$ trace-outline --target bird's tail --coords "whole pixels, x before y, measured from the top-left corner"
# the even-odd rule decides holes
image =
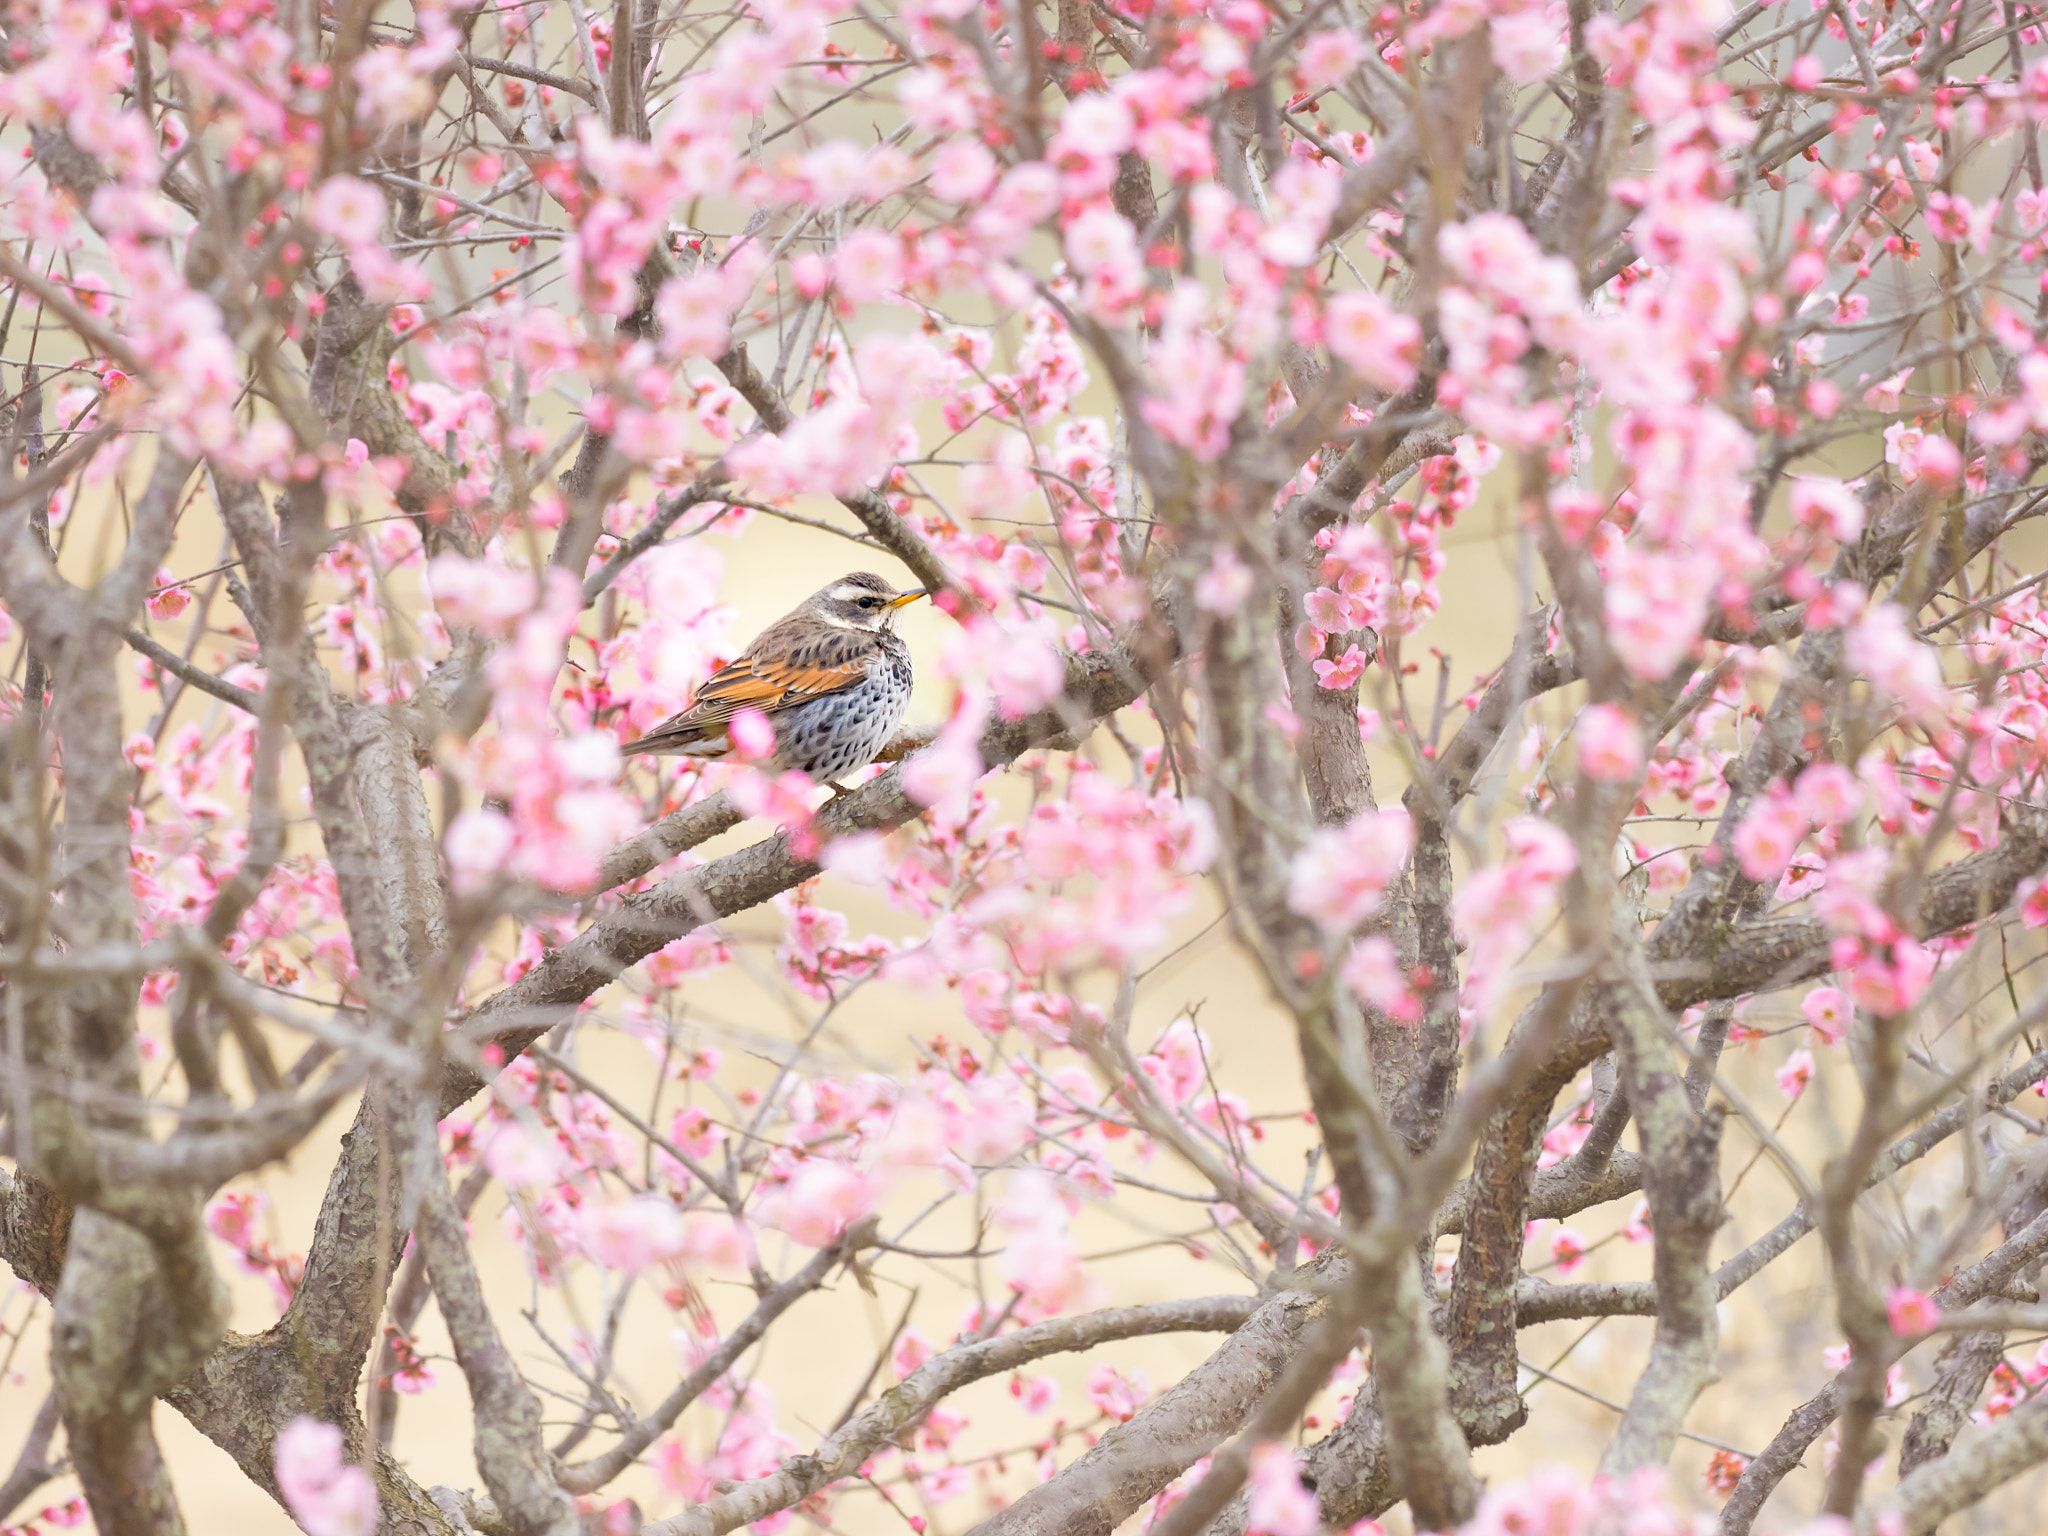
[[[727,746],[727,739],[723,733],[709,737],[698,728],[658,730],[619,747],[621,755],[682,755],[715,757],[723,754]]]

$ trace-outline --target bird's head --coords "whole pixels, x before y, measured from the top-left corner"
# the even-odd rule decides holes
[[[804,605],[805,609],[819,619],[836,627],[875,631],[890,629],[898,610],[927,593],[923,588],[899,591],[881,577],[866,572],[856,572],[841,578],[818,591]]]

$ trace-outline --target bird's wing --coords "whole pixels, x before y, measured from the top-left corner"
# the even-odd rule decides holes
[[[699,689],[692,706],[620,750],[627,752],[673,749],[707,737],[718,736],[740,709],[755,708],[772,718],[779,712],[855,685],[867,677],[875,646],[869,636],[829,631],[791,649],[757,643],[748,653],[715,672]]]
[[[868,676],[868,657],[861,655],[835,663],[804,663],[790,658],[744,657],[719,670],[699,689],[692,707],[678,719],[705,726],[722,726],[740,710],[752,707],[772,716],[778,711],[854,685]]]

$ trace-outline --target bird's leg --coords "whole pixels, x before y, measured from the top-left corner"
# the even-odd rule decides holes
[[[831,796],[826,803],[827,806],[835,804],[843,798],[853,793],[852,789],[839,783],[834,778],[825,781]]]

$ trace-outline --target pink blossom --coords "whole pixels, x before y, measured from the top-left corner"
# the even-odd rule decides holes
[[[1361,1000],[1391,1017],[1404,1022],[1416,1022],[1421,1016],[1422,1002],[1411,989],[1392,942],[1382,935],[1371,935],[1355,943],[1343,966],[1342,979]]]
[[[685,1261],[728,1273],[744,1271],[755,1262],[755,1248],[749,1233],[737,1218],[710,1212],[694,1212],[684,1218],[681,1254]]]
[[[906,1379],[932,1357],[934,1351],[930,1342],[913,1324],[899,1336],[891,1357],[893,1366],[899,1379]]]
[[[818,856],[821,867],[852,884],[877,888],[885,885],[897,864],[887,835],[876,832],[862,832],[839,836],[826,843]]]
[[[1561,1226],[1552,1234],[1550,1246],[1551,1257],[1561,1275],[1569,1275],[1584,1262],[1589,1246],[1582,1232],[1568,1226]]]
[[[597,1264],[605,1268],[636,1271],[680,1254],[686,1246],[681,1216],[667,1201],[652,1197],[596,1203],[583,1208],[580,1219],[583,1248]]]
[[[502,1126],[485,1149],[484,1160],[494,1177],[507,1186],[515,1189],[543,1185],[557,1177],[561,1168],[561,1158],[553,1144],[541,1141],[516,1124]]]
[[[378,1527],[378,1504],[374,1485],[360,1467],[345,1463],[343,1434],[337,1427],[303,1416],[293,1419],[276,1437],[275,1465],[278,1489],[306,1536],[372,1536]]]
[[[733,749],[741,758],[756,762],[766,761],[774,755],[776,741],[775,727],[766,714],[757,708],[747,707],[734,712],[728,727],[728,733]]]
[[[734,804],[747,817],[764,819],[797,834],[797,839],[808,846],[811,835],[808,829],[813,819],[817,786],[802,771],[790,770],[773,774],[744,765],[747,759],[743,758],[726,786]]]
[[[1774,880],[1783,871],[1808,829],[1808,822],[1790,796],[1783,793],[1782,786],[1774,786],[1774,792],[1756,799],[1736,830],[1732,841],[1744,875],[1756,881]]]
[[[1206,611],[1221,615],[1235,612],[1253,590],[1255,575],[1229,546],[1219,546],[1212,554],[1210,566],[1195,580],[1193,593],[1196,604]]]
[[[147,604],[151,615],[162,620],[177,616],[190,604],[193,595],[189,587],[182,585],[168,567],[158,567],[153,580],[157,589],[150,594]]]
[[[1857,1005],[1880,1015],[1895,1015],[1913,1007],[1931,982],[1936,963],[1935,953],[1915,940],[1901,935],[1886,945],[1871,945],[1846,936],[1835,939],[1831,957],[1837,970],[1845,972],[1849,995]]]
[[[2016,892],[2023,926],[2029,929],[2036,929],[2048,925],[2048,880],[2038,877],[2022,883]]]
[[[1942,1309],[1927,1293],[1910,1287],[1898,1286],[1888,1292],[1886,1300],[1887,1313],[1892,1332],[1902,1338],[1914,1338],[1930,1333],[1942,1322]]]
[[[863,229],[846,235],[833,254],[834,283],[848,302],[865,303],[886,297],[901,287],[903,279],[902,245],[898,239],[880,231]]]
[[[1332,297],[1325,306],[1324,334],[1332,354],[1374,384],[1388,390],[1402,390],[1415,379],[1421,343],[1421,329],[1414,317],[1398,312],[1374,291],[1349,290]]]
[[[1109,1365],[1095,1367],[1088,1377],[1085,1390],[1087,1399],[1102,1412],[1121,1421],[1128,1421],[1151,1396],[1150,1379],[1143,1370],[1134,1368],[1127,1372]]]
[[[1962,479],[1963,460],[1959,451],[1949,439],[1943,436],[1930,434],[1921,440],[1915,457],[1913,478],[1924,478],[1939,485],[1953,485]]]
[[[1632,1243],[1640,1243],[1649,1239],[1653,1235],[1647,1201],[1638,1199],[1622,1229],[1623,1238]]]
[[[1576,728],[1580,768],[1591,778],[1606,781],[1633,781],[1642,774],[1644,762],[1641,728],[1629,712],[1618,705],[1603,703],[1587,706],[1580,714]]]
[[[322,182],[313,200],[307,219],[315,228],[352,248],[367,245],[377,239],[387,213],[387,206],[382,191],[372,183],[350,175],[334,175]]]
[[[1315,588],[1306,594],[1303,600],[1303,610],[1313,624],[1323,631],[1342,632],[1358,628],[1363,617],[1355,611],[1353,599],[1335,588],[1324,586]],[[1320,642],[1315,648],[1319,652],[1322,648]]]
[[[1482,1498],[1478,1515],[1467,1529],[1475,1533],[1541,1533],[1545,1536],[1571,1536],[1596,1529],[1596,1519],[1607,1502],[1579,1471],[1559,1464],[1536,1467],[1525,1479],[1501,1482],[1489,1487]],[[1644,1521],[1645,1530],[1659,1529],[1650,1500],[1640,1500],[1650,1518]],[[1615,1521],[1616,1528],[1624,1528],[1624,1522]]]
[[[1034,1116],[1032,1107],[1014,1076],[986,1073],[967,1088],[967,1100],[949,1120],[946,1137],[949,1149],[972,1165],[997,1166],[1015,1155],[1031,1138]],[[1052,1045],[1064,1043],[1064,1030],[1043,1032],[1038,1043]],[[1031,1009],[1018,1009],[1020,1024]]]
[[[1077,150],[1094,156],[1112,156],[1132,147],[1134,124],[1131,108],[1120,95],[1112,93],[1091,93],[1075,97],[1061,118],[1060,138]]]
[[[656,298],[656,314],[661,326],[662,347],[676,357],[717,357],[729,346],[729,315],[725,279],[716,270],[700,270],[695,273],[670,278],[662,286]]]
[[[1247,1532],[1270,1536],[1312,1536],[1321,1529],[1321,1512],[1316,1494],[1303,1484],[1296,1456],[1291,1447],[1267,1440],[1254,1446],[1246,1479],[1248,1497],[1245,1522]]]
[[[1490,929],[1524,926],[1535,914],[1537,905],[1577,864],[1576,849],[1563,831],[1540,817],[1525,816],[1512,819],[1502,827],[1508,857],[1467,882],[1454,902],[1461,929],[1477,938]]]
[[[989,685],[1002,718],[1016,720],[1041,708],[1060,696],[1066,681],[1065,661],[1059,651],[1032,634],[1020,634],[1002,637],[990,636],[988,663]]]
[[[982,718],[980,711],[965,707],[957,711],[932,745],[912,755],[903,765],[900,778],[906,793],[921,804],[936,807],[962,807],[977,781],[988,771],[980,749]]]
[[[870,1179],[846,1165],[823,1158],[807,1158],[791,1177],[784,1193],[783,1229],[799,1242],[814,1248],[827,1247],[871,1210],[878,1191]]]
[[[1852,936],[1875,945],[1887,945],[1898,933],[1897,925],[1876,899],[1885,883],[1888,858],[1884,848],[1870,848],[1836,853],[1827,863],[1825,884],[1815,899],[1815,908],[1833,934]]]
[[[1104,204],[1096,204],[1083,211],[1066,226],[1064,240],[1068,263],[1082,276],[1091,276],[1110,266],[1131,261],[1137,254],[1136,237],[1129,223],[1112,208]]]
[[[1334,660],[1319,658],[1310,663],[1320,687],[1333,690],[1341,690],[1354,686],[1371,659],[1369,654],[1353,644],[1348,646],[1343,655]]]
[[[204,1216],[206,1228],[217,1238],[235,1248],[249,1249],[258,1243],[257,1223],[268,1202],[260,1191],[224,1190],[207,1203]]]
[[[1774,1074],[1780,1090],[1788,1100],[1797,1100],[1812,1077],[1815,1069],[1815,1062],[1811,1053],[1803,1048],[1793,1051]]]
[[[680,1435],[663,1437],[653,1448],[650,1459],[657,1481],[668,1492],[692,1499],[697,1498],[706,1481],[701,1470],[692,1459]]]
[[[1201,1088],[1213,1070],[1213,1058],[1207,1034],[1189,1018],[1181,1017],[1170,1023],[1141,1063],[1173,1103],[1183,1103]]]
[[[1946,717],[1949,695],[1936,652],[1915,637],[1899,604],[1886,602],[1869,607],[1845,632],[1845,655],[1850,667],[1865,677],[1884,694],[1898,701],[1912,714],[1927,721]]]
[[[1493,58],[1506,77],[1525,85],[1538,84],[1563,61],[1567,31],[1562,4],[1545,5],[1531,4],[1519,10],[1493,16],[1488,31]]]
[[[1061,116],[1059,131],[1047,158],[1056,163],[1065,163],[1072,157],[1091,162],[1111,159],[1130,147],[1133,141],[1134,123],[1128,106],[1115,95],[1091,92],[1075,98]]]
[[[1356,33],[1347,28],[1313,32],[1303,42],[1297,61],[1297,69],[1309,90],[1320,90],[1343,81],[1363,59],[1366,49]]]
[[[1610,561],[1604,603],[1608,623],[1620,644],[1622,661],[1632,674],[1646,678],[1666,675],[1692,650],[1705,617],[1706,594],[1700,583],[1700,567],[1652,550],[1640,551],[1632,544],[1623,546]]]
[[[1549,910],[1558,884],[1577,866],[1577,850],[1566,833],[1540,817],[1524,816],[1511,819],[1502,827],[1507,857],[1472,874],[1455,893],[1452,909],[1456,929],[1473,946],[1460,1002],[1474,1008],[1488,1006],[1495,997],[1517,953],[1528,945],[1538,923]]]
[[[1823,1044],[1831,1045],[1839,1043],[1846,1033],[1850,1022],[1850,1009],[1847,1000],[1838,988],[1824,985],[1809,989],[1802,1001],[1802,1014]]]
[[[436,608],[448,623],[502,636],[510,635],[518,620],[533,611],[540,600],[539,584],[532,572],[507,566],[501,558],[470,560],[452,552],[438,555],[429,564],[426,575]]]
[[[972,203],[984,197],[995,181],[999,168],[994,158],[979,141],[964,138],[951,140],[935,155],[929,184],[934,195],[951,202]]]
[[[1580,488],[1561,485],[1552,489],[1548,497],[1548,508],[1566,537],[1575,541],[1583,540],[1592,529],[1598,525],[1608,510],[1606,498],[1597,493]]]
[[[449,825],[443,843],[455,889],[471,893],[486,885],[505,868],[512,854],[517,838],[511,820],[495,809],[471,807],[459,813]]]
[[[1052,1175],[1036,1170],[1020,1170],[1008,1175],[1005,1193],[996,1211],[997,1219],[1005,1229],[1003,1269],[1004,1278],[1039,1314],[1056,1314],[1079,1304],[1092,1288],[1069,1229],[1070,1213]]]
[[[1340,934],[1356,927],[1376,909],[1386,888],[1406,863],[1413,831],[1405,809],[1366,811],[1340,827],[1318,829],[1292,863],[1288,896],[1291,909],[1318,922],[1327,933]]]
[[[968,1492],[971,1486],[968,1471],[964,1468],[950,1465],[937,1468],[925,1473],[920,1480],[923,1497],[932,1504],[941,1504]]]
[[[1839,763],[1816,763],[1802,773],[1794,786],[1793,796],[1795,805],[1808,820],[1820,826],[1840,826],[1860,809],[1864,796],[1863,788],[1849,768]]]

